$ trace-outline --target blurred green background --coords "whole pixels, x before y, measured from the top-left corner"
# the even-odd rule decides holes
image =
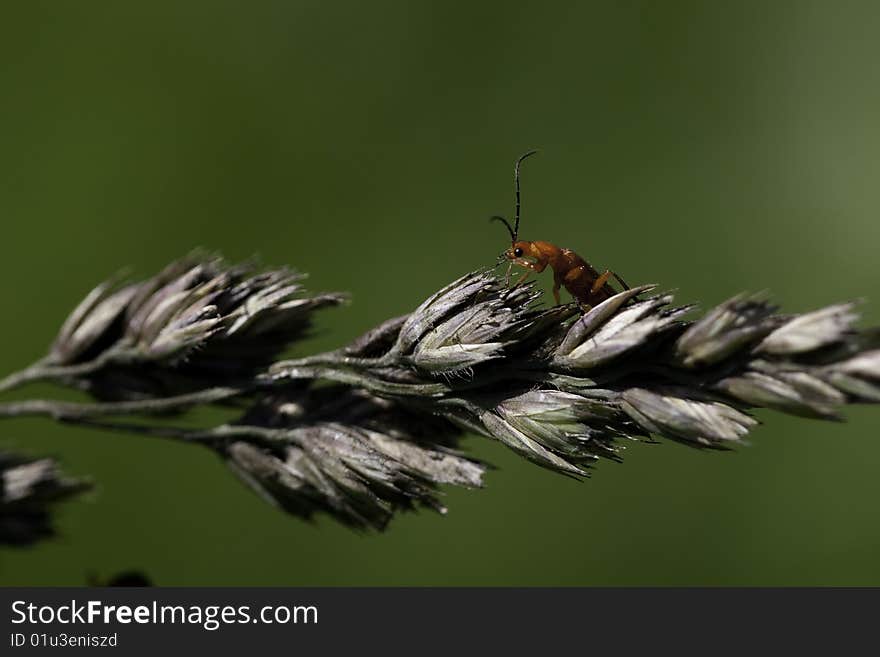
[[[353,305],[322,314],[318,333],[299,353],[337,347],[383,319],[411,310],[429,293],[466,271],[491,263],[506,244],[505,231],[485,218],[512,210],[512,160],[530,147],[543,149],[525,168],[523,236],[571,246],[598,266],[614,268],[632,284],[654,281],[678,290],[678,300],[712,305],[742,290],[768,290],[790,310],[801,311],[839,300],[866,297],[865,322],[880,323],[877,256],[880,233],[880,5],[821,2],[581,2],[377,2],[28,2],[6,7],[0,30],[0,215],[2,222],[0,372],[17,370],[41,355],[68,311],[92,285],[125,265],[144,276],[197,246],[309,271],[312,289],[351,291]],[[5,421],[0,445],[59,456],[68,472],[94,476],[97,492],[60,509],[61,537],[32,550],[0,550],[0,582],[7,584],[81,584],[90,570],[104,576],[137,567],[162,585],[755,585],[879,585],[880,408],[855,408],[842,425],[764,414],[751,446],[734,453],[699,453],[674,444],[630,446],[624,465],[602,463],[590,481],[581,484],[538,468],[479,437],[464,441],[469,451],[498,465],[483,491],[448,490],[448,517],[425,512],[400,516],[385,535],[357,535],[324,518],[314,526],[282,515],[244,488],[214,456],[198,448],[126,435],[63,427],[41,420]]]

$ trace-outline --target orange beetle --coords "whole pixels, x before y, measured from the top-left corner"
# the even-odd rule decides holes
[[[511,266],[516,265],[527,269],[515,284],[520,285],[532,271],[540,273],[549,265],[554,273],[554,282],[553,293],[556,303],[560,303],[559,289],[563,286],[582,306],[590,307],[618,293],[608,282],[612,275],[625,290],[630,288],[614,271],[606,270],[601,274],[580,256],[570,249],[562,248],[545,241],[524,241],[517,239],[520,220],[520,166],[523,160],[538,152],[533,149],[518,158],[515,164],[515,220],[513,228],[504,217],[494,216],[489,219],[503,222],[511,235],[511,247],[500,256],[509,260],[508,275],[508,285]]]

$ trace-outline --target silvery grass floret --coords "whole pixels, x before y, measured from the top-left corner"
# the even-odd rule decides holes
[[[52,524],[51,511],[55,504],[89,489],[91,485],[88,481],[67,476],[62,473],[56,461],[50,458],[32,458],[9,452],[0,452],[0,545],[26,546],[54,535],[55,531]]]
[[[217,442],[216,447],[232,469],[247,483],[270,502],[291,513],[310,519],[318,511],[324,511],[353,528],[383,529],[396,510],[425,506],[445,514],[446,510],[437,497],[437,484],[453,484],[473,488],[481,486],[485,465],[464,456],[455,449],[460,432],[452,423],[429,414],[413,412],[396,403],[347,386],[333,385],[272,396],[258,403],[235,425],[237,440]]]
[[[247,384],[293,342],[301,338],[309,328],[313,310],[342,303],[344,294],[307,294],[302,287],[303,275],[284,268],[261,271],[250,264],[229,265],[219,257],[196,253],[169,264],[163,271],[144,281],[122,284],[114,278],[94,288],[65,320],[47,355],[33,366],[0,382],[0,391],[34,380],[50,380],[84,389],[101,400],[134,399],[190,393],[204,388]]]
[[[71,315],[46,360],[6,380],[5,388],[43,377],[78,386],[99,399],[96,403],[29,400],[0,404],[0,416],[45,415],[60,420],[167,437],[206,445],[262,496],[285,511],[310,519],[321,511],[352,527],[382,529],[396,510],[427,506],[441,511],[438,485],[481,486],[486,466],[456,451],[461,431],[495,439],[536,464],[575,478],[585,477],[600,459],[620,460],[626,444],[661,436],[697,448],[726,449],[739,446],[758,424],[750,409],[764,407],[813,418],[838,419],[845,404],[880,401],[880,330],[857,330],[855,305],[840,304],[801,315],[782,315],[762,297],[739,295],[696,318],[692,306],[675,306],[673,296],[649,284],[621,292],[590,309],[571,304],[546,307],[533,283],[510,288],[491,270],[480,270],[461,277],[429,297],[410,314],[388,320],[335,352],[270,362],[306,329],[312,310],[341,302],[341,295],[307,295],[299,286],[299,276],[281,269],[263,273],[203,258],[173,265],[157,277],[133,286],[102,286]],[[218,403],[247,408],[239,418],[205,429],[172,427],[156,422],[155,414]],[[140,424],[118,420],[125,415],[142,417]]]

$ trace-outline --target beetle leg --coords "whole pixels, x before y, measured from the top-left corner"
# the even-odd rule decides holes
[[[511,291],[523,283],[531,272],[532,271],[541,272],[545,267],[541,267],[524,258],[510,259],[506,282],[508,289]],[[510,283],[510,272],[513,265],[520,266],[527,269],[511,287]]]
[[[605,286],[612,273],[610,270],[607,270],[597,278],[592,285],[590,293],[595,294]]]
[[[537,273],[543,272],[546,268],[548,264],[547,260],[539,260],[534,263],[528,263],[530,268]]]
[[[527,278],[531,272],[527,269],[517,280],[513,285],[512,288],[515,288],[522,284]]]
[[[522,283],[532,270],[537,273],[542,272],[546,266],[546,264],[542,265],[541,263],[534,263],[524,258],[511,259],[511,265],[516,265],[524,268],[527,270],[514,285],[515,287]]]
[[[564,282],[563,278],[556,272],[554,270],[554,284],[552,292],[557,306],[561,304],[561,301],[559,291],[561,286]]]
[[[542,263],[540,262],[534,263],[524,258],[516,258],[511,260],[512,264],[532,270],[538,273],[542,272],[546,266],[546,263]]]

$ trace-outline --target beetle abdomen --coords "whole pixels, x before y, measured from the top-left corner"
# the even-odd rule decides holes
[[[612,296],[616,291],[607,283],[594,293],[592,287],[600,275],[598,271],[577,254],[569,249],[562,249],[561,254],[565,262],[560,268],[553,268],[561,274],[560,281],[571,295],[582,304],[594,305]]]

